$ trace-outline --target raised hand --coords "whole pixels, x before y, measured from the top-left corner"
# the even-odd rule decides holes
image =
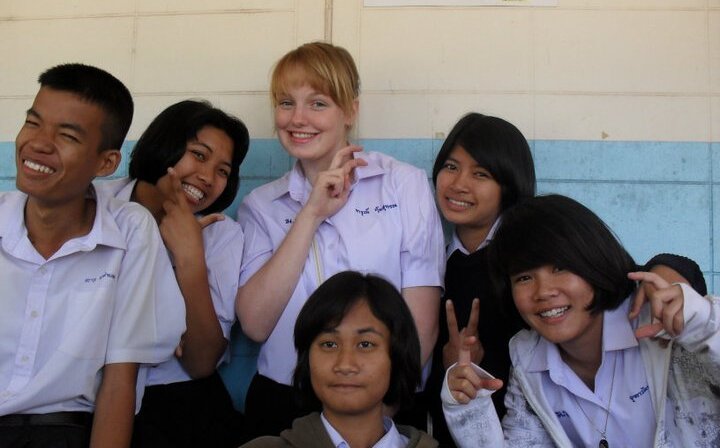
[[[470,355],[470,361],[476,364],[480,364],[484,355],[484,350],[482,345],[478,338],[479,304],[479,299],[475,298],[473,301],[467,327],[459,331],[453,303],[450,299],[445,302],[449,340],[443,347],[443,366],[446,369],[458,360],[461,345],[472,339],[472,345],[466,347]]]
[[[360,166],[366,166],[367,162],[362,159],[353,157],[354,153],[362,150],[361,146],[349,145],[336,153],[328,169],[319,173],[315,181],[310,197],[306,206],[316,217],[324,219],[333,215],[347,202],[355,169]]]
[[[631,317],[637,316],[643,304],[649,302],[651,309],[652,323],[638,328],[635,332],[637,339],[655,336],[663,329],[672,336],[680,335],[684,327],[684,320],[683,311],[684,299],[682,288],[678,285],[672,285],[655,273],[649,272],[633,272],[628,274],[629,279],[650,284],[652,289],[647,290],[642,294],[636,294],[630,313]]]
[[[173,255],[176,261],[181,258],[181,254],[191,257],[204,257],[202,237],[202,228],[223,218],[218,213],[202,217],[200,221],[194,216],[185,196],[180,179],[173,168],[168,168],[167,182],[170,189],[163,204],[164,215],[160,222],[160,232],[166,246]]]

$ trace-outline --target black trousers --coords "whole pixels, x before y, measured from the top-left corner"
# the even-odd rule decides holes
[[[253,438],[268,435],[278,436],[283,430],[291,427],[293,420],[313,412],[322,410],[318,407],[307,406],[296,391],[291,387],[274,381],[257,373],[250,384],[246,400],[246,421]]]
[[[42,414],[37,421],[27,415],[16,415],[0,417],[0,447],[5,448],[88,448],[92,423],[92,414],[77,412],[60,412],[49,414]]]
[[[234,448],[248,440],[245,429],[243,416],[234,409],[230,398],[218,373],[216,372],[210,377],[171,384],[146,387],[140,412],[136,417],[132,444],[133,448],[185,448],[208,447],[218,448],[229,447]]]

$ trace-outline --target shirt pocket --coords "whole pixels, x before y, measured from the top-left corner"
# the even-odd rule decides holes
[[[398,288],[400,288],[401,282],[400,254],[401,248],[401,222],[393,216],[385,219],[375,219],[368,225],[357,229],[345,240],[351,269],[367,274],[374,274],[386,278]]]
[[[69,293],[67,297],[67,308],[63,333],[57,350],[80,359],[104,359],[106,354],[107,346],[113,316],[112,296],[115,288],[109,287],[96,287],[94,288],[82,288]]]

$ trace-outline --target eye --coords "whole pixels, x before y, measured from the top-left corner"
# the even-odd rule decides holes
[[[80,141],[78,138],[71,134],[67,133],[61,133],[60,136],[64,139],[73,143],[79,143]]]
[[[370,349],[375,347],[377,345],[376,344],[370,341],[362,341],[358,343],[358,347],[362,349]]]
[[[220,177],[225,177],[225,178],[229,177],[230,173],[230,172],[228,169],[222,168],[218,170]]]
[[[24,123],[25,126],[28,127],[34,128],[39,126],[39,123],[33,119],[27,118]]]
[[[282,109],[288,109],[292,108],[293,104],[293,102],[289,100],[285,99],[281,99],[283,100],[278,101],[278,107],[280,107]]]
[[[458,168],[456,164],[452,162],[445,162],[442,168],[447,171],[457,171]]]
[[[491,178],[490,174],[488,172],[481,170],[477,171],[476,170],[473,174],[474,177],[480,179],[486,179]]]
[[[203,152],[199,150],[193,149],[194,150],[190,150],[190,153],[198,160],[203,162],[206,160],[206,156]]]
[[[334,341],[328,340],[326,341],[322,341],[318,344],[322,350],[331,350],[335,348],[337,348],[337,343]]]
[[[523,283],[528,281],[532,279],[532,278],[529,274],[525,273],[522,273],[511,276],[511,283],[516,284]]]
[[[557,273],[565,271],[565,269],[559,266],[553,266],[552,271],[553,273]]]
[[[326,102],[320,100],[316,100],[311,103],[311,107],[315,110],[320,110],[325,108],[329,106],[328,105]]]

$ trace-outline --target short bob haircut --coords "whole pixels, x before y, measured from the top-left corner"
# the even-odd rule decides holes
[[[84,100],[98,106],[103,109],[106,115],[102,126],[102,140],[97,151],[103,151],[109,149],[120,149],[130,127],[134,110],[132,97],[126,86],[119,80],[109,73],[96,67],[77,63],[56,65],[42,73],[37,80],[41,86],[56,90],[74,93]]]
[[[457,122],[445,140],[435,160],[432,173],[433,184],[436,184],[438,174],[443,168],[452,151],[459,146],[466,150],[479,165],[487,170],[501,187],[501,213],[518,201],[535,196],[536,180],[534,166],[530,148],[526,139],[514,125],[502,119],[477,113],[468,113]]]
[[[270,90],[273,107],[277,107],[282,95],[288,92],[290,87],[300,86],[306,83],[319,92],[329,96],[342,110],[347,117],[352,117],[354,113],[353,103],[360,95],[360,80],[357,68],[351,55],[345,48],[322,42],[312,42],[303,45],[284,55],[276,64],[272,73]]]
[[[167,107],[153,120],[137,142],[132,152],[129,167],[129,174],[131,178],[145,181],[154,184],[163,176],[167,174],[167,168],[175,166],[185,153],[188,142],[196,138],[199,131],[205,127],[214,127],[226,133],[233,143],[231,170],[224,190],[215,202],[200,212],[206,214],[223,211],[234,201],[239,185],[239,168],[248,151],[249,143],[249,135],[247,129],[241,120],[214,107],[208,101],[185,100]]]
[[[304,401],[304,405],[316,408],[321,405],[312,387],[310,372],[310,349],[316,337],[324,331],[339,325],[352,306],[359,302],[366,301],[374,316],[388,328],[390,335],[390,344],[391,376],[388,390],[383,398],[383,403],[405,407],[411,403],[416,389],[421,383],[420,344],[413,318],[402,296],[392,284],[382,278],[372,275],[365,275],[352,271],[344,271],[331,277],[318,287],[302,308],[296,322],[294,332],[294,341],[298,356],[298,360],[293,379],[294,386]]]
[[[587,309],[593,314],[617,308],[634,290],[635,283],[627,278],[627,274],[638,269],[637,265],[604,222],[589,209],[573,199],[559,195],[549,195],[528,199],[511,208],[506,212],[489,248],[489,258],[494,284],[507,291],[511,288],[509,277],[515,274],[549,264],[572,272],[585,280],[593,287],[595,297]]]

